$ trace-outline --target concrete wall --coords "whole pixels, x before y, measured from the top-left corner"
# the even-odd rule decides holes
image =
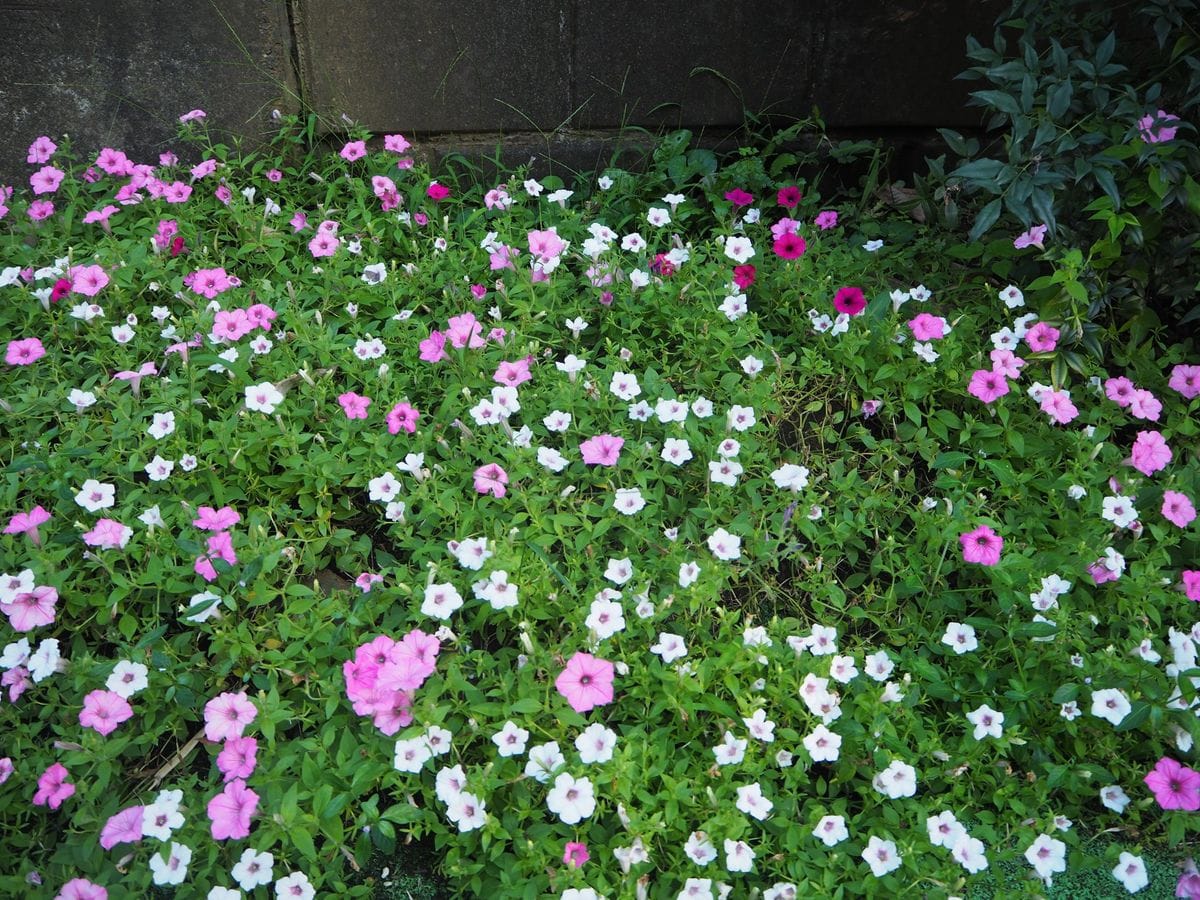
[[[1000,4],[936,0],[510,0],[499,2],[372,0],[0,0],[0,180],[26,179],[25,148],[37,134],[70,134],[78,147],[117,146],[146,161],[171,142],[176,116],[197,106],[207,110],[214,128],[251,137],[267,132],[269,110],[311,106],[334,122],[344,113],[375,132],[399,131],[445,148],[504,138],[523,148],[599,149],[622,125],[727,128],[741,124],[743,110],[804,117],[817,105],[831,129],[885,135],[895,130],[930,133],[935,125],[974,126],[979,117],[962,106],[966,88],[952,77],[965,66],[964,36],[989,33]]]

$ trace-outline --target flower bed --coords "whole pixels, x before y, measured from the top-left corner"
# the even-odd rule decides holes
[[[1195,835],[1200,779],[1188,766],[1197,729],[1196,418],[1200,371],[1177,347],[1114,371],[1070,373],[1055,354],[1060,330],[1029,309],[1021,288],[955,262],[943,238],[820,203],[794,172],[665,157],[641,177],[615,170],[573,186],[520,173],[483,187],[415,165],[399,134],[371,153],[363,137],[329,160],[300,157],[288,125],[272,147],[240,157],[211,144],[198,164],[137,165],[111,147],[79,163],[47,137],[30,147],[32,193],[0,202],[0,319],[8,336],[1,384],[4,532],[0,539],[3,857],[0,892],[33,896],[136,898],[172,885],[181,897],[370,895],[356,869],[411,836],[433,840],[452,885],[467,896],[679,897],[957,894],[983,883],[998,895],[1035,893],[1069,869],[1100,869],[1132,891],[1145,880],[1141,850]],[[1120,839],[1098,852],[1089,838],[1108,829]],[[204,142],[203,117],[189,114],[188,133]]]

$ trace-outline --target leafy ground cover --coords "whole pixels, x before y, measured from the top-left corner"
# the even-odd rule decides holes
[[[471,897],[1034,896],[1080,876],[1104,893],[1172,889],[1200,808],[1200,775],[1188,767],[1197,730],[1197,421],[1200,369],[1190,342],[1100,360],[1061,353],[1062,321],[1039,316],[1062,289],[1038,270],[1054,239],[1038,228],[969,243],[818,195],[807,159],[752,149],[727,164],[672,135],[640,175],[614,168],[570,183],[516,171],[491,184],[415,163],[404,137],[353,135],[338,154],[307,154],[290,120],[271,146],[243,154],[209,142],[200,113],[182,125],[199,161],[138,164],[113,147],[81,157],[43,137],[29,149],[31,192],[6,193],[0,217],[4,533],[0,538],[2,892],[47,898],[388,896],[410,839],[436,849],[449,889]]]

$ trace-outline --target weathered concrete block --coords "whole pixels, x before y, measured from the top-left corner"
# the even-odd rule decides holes
[[[572,4],[514,0],[502,3],[433,3],[414,0],[295,0],[295,18],[302,77],[308,102],[327,116],[347,115],[373,131],[436,132],[504,130],[553,130],[569,116],[570,50],[574,34]]]
[[[964,39],[968,33],[988,34],[1001,5],[995,1],[964,5],[956,0],[813,0],[787,3],[776,0],[741,0],[735,3],[617,0],[579,0],[573,107],[586,103],[573,125],[601,128],[626,123],[641,125],[740,125],[744,111],[804,118],[816,104],[829,127],[975,124],[979,115],[961,108],[967,90],[952,78],[966,66]]]
[[[137,161],[157,161],[157,153],[171,146],[179,115],[196,107],[206,109],[212,130],[254,137],[266,133],[269,110],[287,103],[288,91],[296,92],[291,72],[287,6],[280,0],[60,0],[0,0],[0,182],[27,185],[26,149],[35,136],[69,134],[75,147],[91,151],[105,145],[121,148]]]

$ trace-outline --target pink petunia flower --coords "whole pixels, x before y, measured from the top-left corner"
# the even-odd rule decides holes
[[[210,506],[200,506],[197,510],[197,518],[193,520],[192,526],[212,532],[219,532],[228,530],[241,521],[240,514],[230,506],[225,506],[218,510]]]
[[[927,313],[921,313],[907,323],[911,330],[915,340],[924,342],[943,338],[947,332],[948,324],[944,318]]]
[[[384,135],[384,146],[386,151],[397,153],[403,153],[410,148],[411,144],[403,135],[398,134]]]
[[[43,585],[34,587],[32,591],[19,593],[7,602],[0,602],[0,612],[9,617],[10,626],[17,632],[24,632],[53,623],[56,615],[55,608],[59,595],[55,588]]]
[[[45,349],[39,338],[27,338],[23,339],[10,341],[7,346],[5,361],[9,366],[30,365],[45,356]]]
[[[108,892],[106,888],[85,878],[75,878],[63,884],[63,886],[53,900],[108,900]]]
[[[1181,579],[1185,594],[1188,599],[1193,601],[1200,602],[1200,570],[1184,570],[1181,574]]]
[[[1195,771],[1168,757],[1162,757],[1153,770],[1145,776],[1144,781],[1153,792],[1156,800],[1162,809],[1192,811],[1200,810],[1200,773]]]
[[[346,392],[338,396],[338,401],[348,419],[368,419],[368,408],[371,402],[371,398],[352,392]]]
[[[98,265],[77,266],[70,270],[69,274],[71,278],[73,291],[84,296],[95,296],[109,283],[110,279],[102,266]]]
[[[992,566],[999,563],[1003,547],[1003,538],[989,527],[984,524],[972,531],[959,536],[960,543],[962,547],[963,557],[966,562]]]
[[[504,469],[495,462],[478,467],[474,473],[474,489],[481,494],[491,494],[498,498],[505,497],[507,489],[508,476]]]
[[[366,156],[367,152],[365,141],[359,140],[346,143],[339,154],[343,159],[349,162],[354,162]]]
[[[1049,415],[1052,421],[1058,424],[1066,424],[1078,417],[1079,411],[1065,391],[1047,390],[1041,395],[1040,406],[1041,410]]]
[[[1149,390],[1137,389],[1130,395],[1129,412],[1136,418],[1152,421],[1158,421],[1162,410],[1162,404]]]
[[[968,386],[968,392],[982,401],[988,404],[1009,393],[1009,385],[1003,374],[995,371],[983,370],[975,370]]]
[[[236,779],[244,779],[250,777],[256,767],[257,740],[252,737],[234,737],[226,740],[216,760],[217,768],[223,775],[226,782]]]
[[[57,151],[57,146],[50,137],[42,135],[35,139],[28,149],[27,159],[27,163],[31,164],[42,165],[49,162],[50,158]]]
[[[1197,514],[1193,504],[1188,496],[1179,492],[1168,490],[1164,492],[1161,513],[1164,518],[1181,528],[1185,528],[1196,518]]]
[[[28,511],[13,515],[3,533],[8,534],[22,534],[28,537],[35,546],[41,546],[41,539],[38,527],[51,519],[50,513],[39,504]]]
[[[248,837],[250,830],[250,819],[258,809],[259,795],[248,788],[243,780],[235,779],[226,785],[221,793],[214,796],[207,805],[207,813],[211,823],[211,833],[214,840],[237,839]]]
[[[420,416],[419,411],[406,401],[396,404],[387,415],[386,420],[389,433],[394,435],[403,430],[410,434],[416,433],[416,424]]]
[[[82,538],[85,544],[102,549],[124,549],[133,535],[133,529],[118,521],[108,518],[101,518],[96,523],[93,529],[83,534]]]
[[[1125,408],[1129,406],[1133,395],[1136,389],[1134,384],[1127,377],[1108,378],[1104,383],[1104,388],[1106,396],[1120,407]]]
[[[1044,249],[1043,243],[1048,227],[1045,223],[1031,227],[1031,228],[1014,239],[1013,244],[1014,248],[1019,249],[1023,249],[1030,246],[1034,246],[1040,249]]]
[[[186,123],[194,121],[200,121],[205,119],[207,114],[204,110],[196,108],[181,115],[179,118],[179,123]]]
[[[830,210],[826,210],[821,212],[815,217],[814,224],[822,230],[828,230],[834,227],[838,224],[838,212]]]
[[[53,215],[55,211],[54,202],[47,200],[38,200],[31,203],[27,209],[27,215],[33,221],[41,221]]]
[[[65,176],[64,172],[52,166],[43,166],[29,178],[33,195],[38,195],[56,192]]]
[[[440,361],[446,357],[445,347],[446,341],[446,336],[443,332],[435,330],[425,339],[419,342],[419,359],[426,362],[435,363]]]
[[[311,254],[315,258],[332,257],[336,252],[341,243],[341,239],[335,235],[324,232],[319,232],[309,241],[308,248]]]
[[[1134,468],[1148,476],[1165,468],[1172,458],[1172,452],[1160,432],[1156,431],[1140,431],[1132,448],[1130,461]]]
[[[91,728],[103,736],[108,736],[122,723],[133,716],[133,710],[130,704],[117,693],[107,690],[93,690],[85,696],[82,710],[79,715],[79,723],[84,727]]]
[[[613,690],[614,664],[583,652],[576,652],[556,679],[555,684],[557,690],[576,712],[587,712],[595,707],[612,702],[614,694]]]
[[[624,442],[624,438],[605,433],[593,437],[583,442],[580,446],[583,462],[590,465],[612,466],[617,464]]]
[[[531,379],[530,366],[532,362],[532,357],[527,357],[514,361],[501,361],[492,379],[502,385],[516,387]]]
[[[143,839],[143,805],[129,807],[120,811],[109,818],[101,831],[100,842],[103,849],[108,850],[120,843],[135,843]]]
[[[61,807],[62,803],[76,792],[76,786],[67,780],[70,776],[68,770],[60,763],[56,762],[48,767],[39,778],[37,783],[38,787],[33,799],[33,805],[43,805],[55,810]]]
[[[1154,114],[1148,114],[1139,119],[1137,124],[1140,137],[1147,143],[1157,143],[1170,141],[1174,139],[1178,129],[1172,124],[1180,121],[1179,117],[1160,109]]]
[[[253,722],[257,714],[257,710],[244,691],[235,693],[225,692],[208,701],[205,707],[205,736],[208,741],[219,742],[232,738],[241,737],[246,726]]]
[[[1036,352],[1050,352],[1054,350],[1060,335],[1060,330],[1053,327],[1044,322],[1039,322],[1027,331],[1024,338],[1030,349]]]
[[[469,347],[471,349],[480,349],[486,346],[486,342],[482,336],[482,326],[473,313],[468,312],[449,318],[448,325],[445,337],[451,344],[455,348]]]
[[[1200,365],[1186,365],[1180,364],[1173,367],[1168,384],[1171,389],[1176,391],[1186,399],[1191,400],[1200,395]]]

